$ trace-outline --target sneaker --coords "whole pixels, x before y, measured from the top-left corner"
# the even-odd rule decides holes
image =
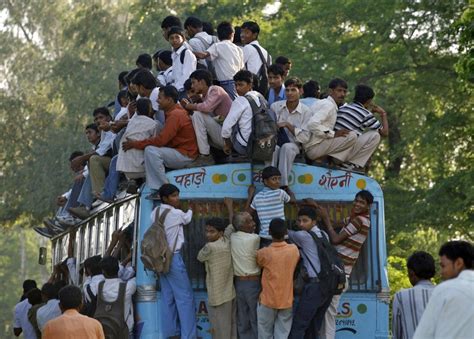
[[[130,194],[136,194],[138,190],[138,186],[136,180],[132,179],[129,179],[127,187],[126,192]]]
[[[352,172],[360,173],[365,174],[365,172],[364,168],[361,167],[351,163],[344,163],[339,166],[339,167],[344,170]]]
[[[69,214],[70,215],[64,215],[58,216],[56,217],[56,221],[62,226],[66,228],[73,226],[81,222],[81,219],[76,218]]]
[[[55,234],[50,233],[50,231],[45,227],[42,228],[37,226],[38,227],[34,227],[34,230],[39,234],[45,237],[50,238]]]
[[[56,222],[55,220],[47,218],[43,218],[43,223],[46,227],[51,233],[59,233],[64,231],[65,230],[63,226]]]
[[[68,212],[72,214],[74,216],[78,218],[83,220],[88,218],[90,216],[90,212],[86,207],[82,206],[77,206],[79,207],[72,207],[68,209]]]
[[[146,199],[151,200],[161,200],[161,198],[158,191],[155,192],[150,194],[146,197]]]
[[[191,164],[186,167],[193,167],[210,166],[215,164],[215,162],[214,158],[210,155],[204,155],[200,154]]]

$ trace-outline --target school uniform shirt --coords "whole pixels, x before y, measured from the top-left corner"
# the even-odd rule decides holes
[[[269,247],[263,248],[257,251],[257,263],[263,270],[261,282],[262,290],[259,300],[261,304],[274,309],[284,309],[291,308],[293,304],[293,274],[300,257],[298,249],[295,245],[283,242],[273,242]]]
[[[28,301],[28,299],[24,299],[24,300],[16,304],[14,311],[14,319],[13,328],[21,328],[25,339],[37,339],[35,331],[32,325],[28,319],[28,312],[32,305]]]
[[[256,194],[252,201],[251,206],[252,209],[256,210],[260,223],[260,237],[266,238],[270,239],[269,230],[269,225],[272,219],[277,218],[285,219],[284,208],[284,204],[290,202],[290,197],[284,190],[280,189],[273,190],[265,186],[262,191]]]
[[[197,59],[190,49],[189,49],[183,44],[182,46],[172,52],[173,70],[172,74],[174,86],[176,87],[178,91],[184,91],[184,83],[190,76],[193,71],[196,70],[197,63]],[[183,63],[181,63],[181,53],[185,53]]]
[[[378,130],[382,128],[381,124],[375,117],[372,112],[368,110],[361,104],[357,102],[354,102],[340,107],[337,113],[337,118],[335,126],[335,130],[345,129],[356,132],[358,136],[362,134],[366,129],[373,130]]]
[[[206,271],[206,283],[208,295],[208,303],[212,306],[218,306],[234,299],[235,297],[235,291],[233,281],[234,274],[232,265],[231,246],[230,241],[224,237],[222,237],[213,242],[208,242],[198,253],[197,260],[204,263]]]
[[[393,300],[392,317],[392,331],[393,339],[412,339],[420,320],[427,305],[435,286],[430,280],[420,280],[414,287],[402,290],[396,293]]]
[[[44,329],[44,328],[46,324],[49,320],[54,319],[58,317],[62,314],[62,312],[59,306],[59,300],[57,299],[49,299],[46,304],[38,309],[36,314],[36,318],[38,326],[38,327],[42,333]]]
[[[95,148],[95,153],[100,156],[106,156],[112,148],[116,135],[116,134],[110,131],[101,131],[101,134],[100,141],[96,149]]]
[[[334,127],[336,122],[338,106],[332,97],[328,96],[328,98],[317,101],[314,105],[310,107],[310,111],[312,112],[312,116],[308,123],[308,129],[311,133],[311,139],[303,146],[307,149],[322,142],[322,141],[326,139],[330,139],[334,138]]]
[[[159,84],[159,85],[164,86],[169,85],[173,85],[173,81],[174,81],[172,73],[173,72],[173,68],[171,65],[169,68],[164,71],[160,71],[157,76],[157,80]]]
[[[218,41],[217,37],[210,35],[206,32],[202,31],[195,34],[193,38],[189,39],[188,43],[191,48],[192,52],[205,52],[213,43]],[[201,59],[197,61],[197,62],[207,67],[207,65],[206,60],[202,59]]]
[[[125,282],[131,280],[134,276],[135,278],[135,271],[131,263],[129,263],[125,266],[123,266],[120,262],[119,264],[119,269],[118,276],[121,280]]]
[[[124,107],[121,107],[121,108],[116,115],[114,119],[114,121],[118,121],[120,120],[126,116],[128,119],[128,106]]]
[[[185,240],[184,235],[183,226],[188,224],[191,222],[193,213],[191,209],[186,212],[175,208],[168,204],[162,203],[158,208],[160,208],[159,212],[160,216],[166,209],[170,209],[165,219],[164,224],[165,231],[168,244],[171,250],[173,250],[173,246],[176,240],[175,252],[179,252],[183,245]],[[151,214],[151,222],[153,223],[155,221],[156,211],[156,207]]]
[[[224,41],[217,42],[210,46],[207,50],[209,54],[208,60],[209,58],[213,63],[216,75],[218,81],[224,81],[233,80],[233,76],[240,70],[244,69],[244,61],[243,53],[242,49],[229,40],[222,40]]]
[[[75,339],[79,338],[84,339],[103,339],[105,338],[102,326],[98,320],[79,314],[77,310],[73,309],[68,309],[60,316],[48,322],[44,329],[42,339]]]
[[[76,270],[76,259],[74,258],[67,258],[66,263],[68,269],[69,275],[69,284],[76,285],[76,287],[79,283],[79,280],[78,273]]]
[[[247,146],[247,143],[252,130],[252,122],[253,114],[252,109],[248,100],[245,96],[238,96],[232,103],[230,110],[225,120],[224,120],[221,132],[221,136],[224,138],[231,138],[234,125],[238,124],[240,132],[236,136],[238,142],[243,146]],[[259,108],[262,104],[259,97],[257,92],[253,91],[249,91],[246,95],[250,95],[255,101]]]
[[[473,338],[474,328],[474,270],[464,269],[456,278],[445,281],[435,287],[432,293],[431,297],[418,326],[415,332],[414,339],[446,339],[450,338],[455,339]]]
[[[228,94],[222,87],[213,85],[210,86],[201,103],[196,104],[196,110],[205,113],[212,113],[219,116],[225,118],[229,112],[232,105],[232,101]]]
[[[302,144],[306,143],[310,140],[311,136],[311,132],[307,128],[308,123],[312,115],[310,109],[306,106],[300,103],[298,103],[297,107],[290,113],[288,109],[286,103],[288,101],[284,100],[273,103],[270,108],[276,115],[277,123],[282,122],[288,122],[295,127],[295,136],[287,130],[287,134],[291,142],[297,144]]]
[[[126,287],[124,307],[124,317],[130,332],[132,331],[134,323],[132,297],[136,290],[136,282],[135,278],[134,278],[126,282],[127,286]],[[111,279],[105,279],[103,289],[103,293],[102,298],[107,302],[112,302],[117,299],[120,285],[123,281],[119,278],[113,278]]]
[[[253,276],[261,274],[261,270],[256,261],[256,256],[260,243],[260,237],[254,233],[249,233],[238,231],[231,234],[230,238],[232,259],[235,276]]]
[[[84,282],[83,289],[83,294],[86,301],[90,302],[91,300],[88,292],[87,291],[87,286],[90,286],[91,291],[94,296],[97,296],[98,288],[99,283],[105,280],[105,277],[101,274],[97,275],[95,275],[89,278],[90,279],[87,284],[85,283]]]
[[[275,89],[271,88],[269,88],[268,97],[268,104],[270,105],[277,101],[286,100],[285,87],[282,83],[282,85],[280,90],[277,94],[275,91]]]
[[[127,140],[127,138],[137,140],[141,140],[150,138],[156,135],[158,130],[158,122],[147,116],[134,114],[130,120],[121,139],[121,144]],[[144,163],[144,154],[143,150],[136,149],[132,149],[125,151],[120,146],[119,148],[118,157],[116,167],[117,171],[129,173],[141,173],[145,172]]]
[[[243,53],[245,69],[257,75],[262,65],[262,61],[256,48],[250,45],[256,45],[261,51],[266,62],[269,57],[271,65],[271,57],[267,51],[261,46],[257,40],[255,40],[248,44],[243,47]]]

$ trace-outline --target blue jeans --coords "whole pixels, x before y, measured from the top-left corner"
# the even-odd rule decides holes
[[[169,272],[165,274],[160,274],[162,318],[163,336],[167,337],[180,335],[182,339],[193,339],[197,338],[197,323],[194,297],[192,287],[181,254],[177,251],[173,256]]]
[[[118,155],[115,155],[112,159],[109,167],[109,171],[105,181],[104,188],[104,190],[102,194],[103,197],[109,200],[113,200],[117,191],[120,178],[120,173],[116,170],[116,166],[118,157]]]
[[[81,191],[77,200],[79,203],[90,209],[92,205],[93,200],[92,191],[92,187],[90,175],[88,175],[84,181],[83,185],[82,186]]]
[[[237,93],[234,80],[228,80],[224,81],[219,81],[219,86],[220,86],[225,90],[232,100],[236,100],[235,99],[238,95],[238,93]]]

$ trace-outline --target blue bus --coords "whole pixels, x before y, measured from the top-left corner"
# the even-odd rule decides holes
[[[372,178],[356,173],[299,163],[295,163],[288,184],[298,200],[311,197],[328,210],[333,223],[339,222],[348,216],[356,193],[362,189],[368,189],[375,198],[370,211],[371,227],[369,236],[362,248],[358,261],[351,274],[348,291],[342,295],[336,320],[336,338],[389,338],[389,288],[388,284],[383,192],[377,182]],[[192,208],[194,220],[184,228],[186,241],[182,253],[194,290],[198,323],[199,338],[211,338],[208,316],[204,266],[196,260],[198,252],[205,242],[204,225],[206,218],[213,216],[225,217],[224,197],[233,198],[235,210],[243,210],[249,184],[254,183],[258,192],[263,186],[260,175],[263,166],[252,166],[248,163],[231,163],[220,165],[189,168],[167,172],[168,181],[179,188],[182,208]],[[134,241],[132,262],[136,272],[137,290],[134,298],[136,325],[142,339],[162,338],[160,306],[161,301],[159,279],[151,272],[145,270],[140,260],[140,243],[146,230],[151,224],[150,217],[156,202],[145,199],[150,191],[145,185],[139,194],[128,196],[114,203],[101,206],[87,219],[78,225],[74,255],[79,264],[91,255],[104,254],[113,232],[134,222]],[[52,264],[60,263],[67,255],[68,233],[63,233],[52,238]],[[297,211],[295,206],[289,205],[284,208],[289,227],[294,227]]]

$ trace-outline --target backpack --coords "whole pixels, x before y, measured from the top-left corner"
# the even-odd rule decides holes
[[[318,254],[320,259],[321,269],[318,275],[320,282],[323,295],[339,295],[343,292],[346,282],[346,278],[343,261],[339,256],[335,248],[332,246],[324,235],[320,239],[313,231],[307,232],[311,235],[316,244],[318,250]]]
[[[246,99],[248,100],[252,110],[252,130],[247,143],[247,154],[251,160],[262,161],[271,161],[274,153],[277,142],[278,127],[274,119],[272,118],[268,104],[264,97],[259,93],[260,104],[261,102],[260,108],[256,103],[254,99],[249,95],[245,95]]]
[[[170,209],[165,209],[161,215],[159,213],[159,206],[156,211],[154,224],[151,225],[145,233],[141,245],[141,260],[145,268],[154,272],[157,274],[162,273],[167,273],[169,270],[174,250],[177,242],[177,237],[172,252],[169,248],[164,227],[164,222],[167,215],[170,211]]]
[[[199,69],[200,68],[209,70],[211,72],[214,81],[217,81],[217,77],[214,64],[211,60],[205,60],[207,65],[207,69],[203,64],[197,63],[198,64],[197,68]],[[203,37],[199,36],[194,36],[194,38],[196,38],[201,41],[204,46],[206,50],[217,41],[217,37],[213,36],[211,36],[213,41],[209,44]]]
[[[112,302],[106,302],[103,298],[103,288],[105,281],[99,283],[97,298],[97,306],[94,318],[100,322],[104,331],[105,339],[129,339],[129,330],[126,322],[124,318],[124,310],[126,287],[126,282],[121,282],[119,286],[119,291],[116,300]]]
[[[266,61],[261,50],[257,45],[251,44],[257,51],[261,60],[262,64],[256,75],[259,81],[258,87],[256,90],[262,94],[264,96],[266,96],[268,91],[268,68],[270,65],[270,55],[267,51],[267,59]]]
[[[87,285],[86,292],[90,299],[88,302],[86,298],[84,298],[84,301],[82,309],[80,313],[89,317],[94,317],[95,311],[96,313],[97,301],[97,296],[93,294],[90,285]]]

